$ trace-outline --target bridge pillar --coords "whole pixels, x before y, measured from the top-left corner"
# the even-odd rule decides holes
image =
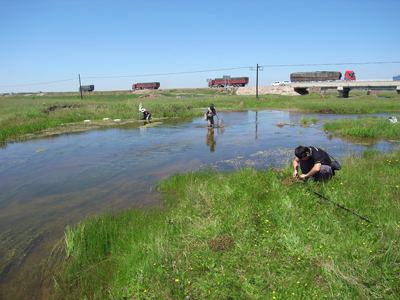
[[[347,87],[343,87],[339,86],[337,89],[339,93],[339,98],[348,98],[350,90],[351,89]]]
[[[400,86],[396,86],[398,87],[396,88],[397,94],[399,94],[400,96]]]

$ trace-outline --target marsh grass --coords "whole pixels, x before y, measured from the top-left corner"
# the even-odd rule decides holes
[[[311,118],[307,118],[303,117],[300,119],[300,123],[303,125],[316,124],[318,119],[318,118],[313,117]]]
[[[138,109],[139,103],[151,111],[153,117],[182,117],[199,116],[203,114],[205,109],[212,101],[215,105],[218,111],[277,109],[291,109],[323,113],[357,113],[396,112],[400,111],[400,105],[399,96],[394,92],[387,91],[383,93],[388,98],[378,99],[373,96],[365,95],[365,92],[356,91],[352,92],[353,98],[343,99],[337,97],[337,93],[328,94],[324,97],[315,93],[303,96],[260,95],[258,99],[253,96],[239,96],[235,94],[236,89],[225,91],[225,89],[177,89],[152,91],[152,96],[143,98],[141,94],[134,94],[130,91],[108,92],[96,92],[86,95],[82,101],[78,93],[66,93],[48,94],[43,96],[29,95],[0,96],[0,141],[10,141],[17,140],[24,135],[52,128],[56,129],[63,125],[80,123],[84,120],[100,120],[104,118],[117,119],[139,119]],[[55,107],[54,111],[49,109]]]
[[[63,299],[293,299],[335,298],[346,299],[397,299],[400,292],[399,278],[400,183],[400,151],[386,154],[367,150],[359,157],[350,156],[342,161],[342,169],[330,182],[306,184],[293,179],[290,164],[284,170],[268,170],[240,169],[232,173],[220,173],[209,170],[177,174],[157,185],[157,189],[164,194],[165,202],[163,210],[145,211],[131,210],[89,218],[66,231],[67,259],[62,273],[57,276],[57,295]],[[371,221],[367,222],[315,195],[314,191]]]
[[[324,130],[330,131],[338,135],[349,136],[363,138],[373,138],[400,139],[400,123],[392,123],[387,120],[389,119],[378,117],[360,117],[354,120],[344,119],[333,121],[325,122],[323,126]]]

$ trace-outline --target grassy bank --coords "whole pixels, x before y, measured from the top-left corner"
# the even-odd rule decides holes
[[[162,90],[152,91],[149,97],[140,98],[147,95],[139,94],[133,94],[129,91],[121,92],[95,92],[85,96],[82,101],[78,93],[35,95],[0,96],[0,141],[12,141],[46,135],[56,134],[71,131],[78,131],[94,129],[100,126],[117,126],[116,123],[109,122],[101,123],[92,121],[100,121],[104,118],[115,119],[120,119],[124,122],[137,121],[140,117],[138,110],[139,103],[150,110],[154,118],[173,117],[200,116],[209,103],[213,102],[218,110],[238,110],[287,109],[324,113],[359,113],[396,112],[400,111],[400,97],[394,92],[379,92],[380,99],[374,96],[368,96],[364,91],[352,91],[352,98],[344,99],[337,98],[337,92],[326,93],[325,97],[315,93],[304,96],[261,95],[256,99],[254,95],[248,96],[235,96],[235,89],[227,92],[223,89],[177,89],[175,90]],[[93,123],[83,123],[84,120],[91,120]]]
[[[351,120],[345,119],[333,121],[325,122],[323,126],[324,130],[330,131],[337,135],[345,136],[349,136],[361,138],[372,138],[376,139],[380,138],[391,139],[400,139],[400,123],[393,123],[389,122],[387,118],[375,117],[360,117],[355,120]]]
[[[400,262],[399,232],[400,228],[400,180],[399,167],[400,151],[386,154],[368,150],[359,157],[352,157],[342,160],[342,169],[330,182],[305,184],[292,179],[290,166],[281,171],[244,169],[232,173],[222,174],[209,171],[199,171],[175,175],[156,186],[166,196],[163,210],[143,211],[131,210],[89,218],[74,228],[68,228],[66,232],[66,260],[62,273],[55,277],[57,295],[63,299],[323,299],[397,299],[400,292],[399,280]],[[315,194],[314,191],[371,221],[366,221],[336,206]]]

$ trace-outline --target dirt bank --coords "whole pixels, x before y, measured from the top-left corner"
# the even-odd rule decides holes
[[[138,128],[143,126],[144,121],[136,119],[105,119],[103,120],[95,120],[72,123],[63,124],[57,127],[49,128],[35,132],[12,137],[5,140],[5,142],[13,142],[45,137],[50,136],[54,136],[62,134],[82,132],[92,130],[103,128],[109,128],[130,123],[138,123]],[[167,117],[161,117],[159,118],[152,118],[153,126],[161,124],[161,120],[168,119]]]
[[[294,95],[292,96],[299,95],[299,94],[295,92],[293,88],[288,86],[259,86],[258,89],[258,95],[268,94],[289,95]],[[256,87],[241,87],[237,89],[236,94],[239,95],[255,95],[256,93]]]
[[[293,88],[288,86],[258,86],[258,95],[270,94],[287,95],[291,95],[295,96],[300,94],[295,92]],[[256,87],[238,87],[240,88],[233,88],[236,89],[236,95],[256,95]],[[153,94],[163,92],[170,92],[170,89],[162,89],[158,90],[140,90],[132,91],[132,94]],[[202,89],[173,89],[174,93],[185,92],[193,92],[193,90],[198,91]],[[223,87],[219,89],[224,90]]]

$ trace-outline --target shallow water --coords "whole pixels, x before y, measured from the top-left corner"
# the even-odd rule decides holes
[[[151,189],[155,183],[177,172],[210,167],[221,170],[228,170],[247,165],[258,168],[280,167],[289,160],[293,159],[293,149],[299,145],[313,145],[328,149],[329,154],[339,158],[351,153],[358,153],[368,148],[388,151],[399,146],[398,142],[380,141],[369,142],[345,141],[328,135],[319,129],[325,120],[357,117],[357,115],[323,115],[278,111],[245,111],[220,113],[219,118],[224,120],[226,127],[207,130],[204,118],[175,119],[163,120],[163,124],[145,128],[130,124],[111,129],[69,134],[9,144],[0,149],[0,240],[0,299],[45,299],[51,294],[52,274],[56,268],[47,260],[53,247],[62,237],[66,226],[74,224],[87,216],[110,210],[119,210],[131,207],[148,207],[161,205],[161,196]],[[318,118],[317,123],[306,127],[299,126],[301,117]],[[279,122],[288,124],[277,127]],[[386,117],[390,115],[379,114]]]

